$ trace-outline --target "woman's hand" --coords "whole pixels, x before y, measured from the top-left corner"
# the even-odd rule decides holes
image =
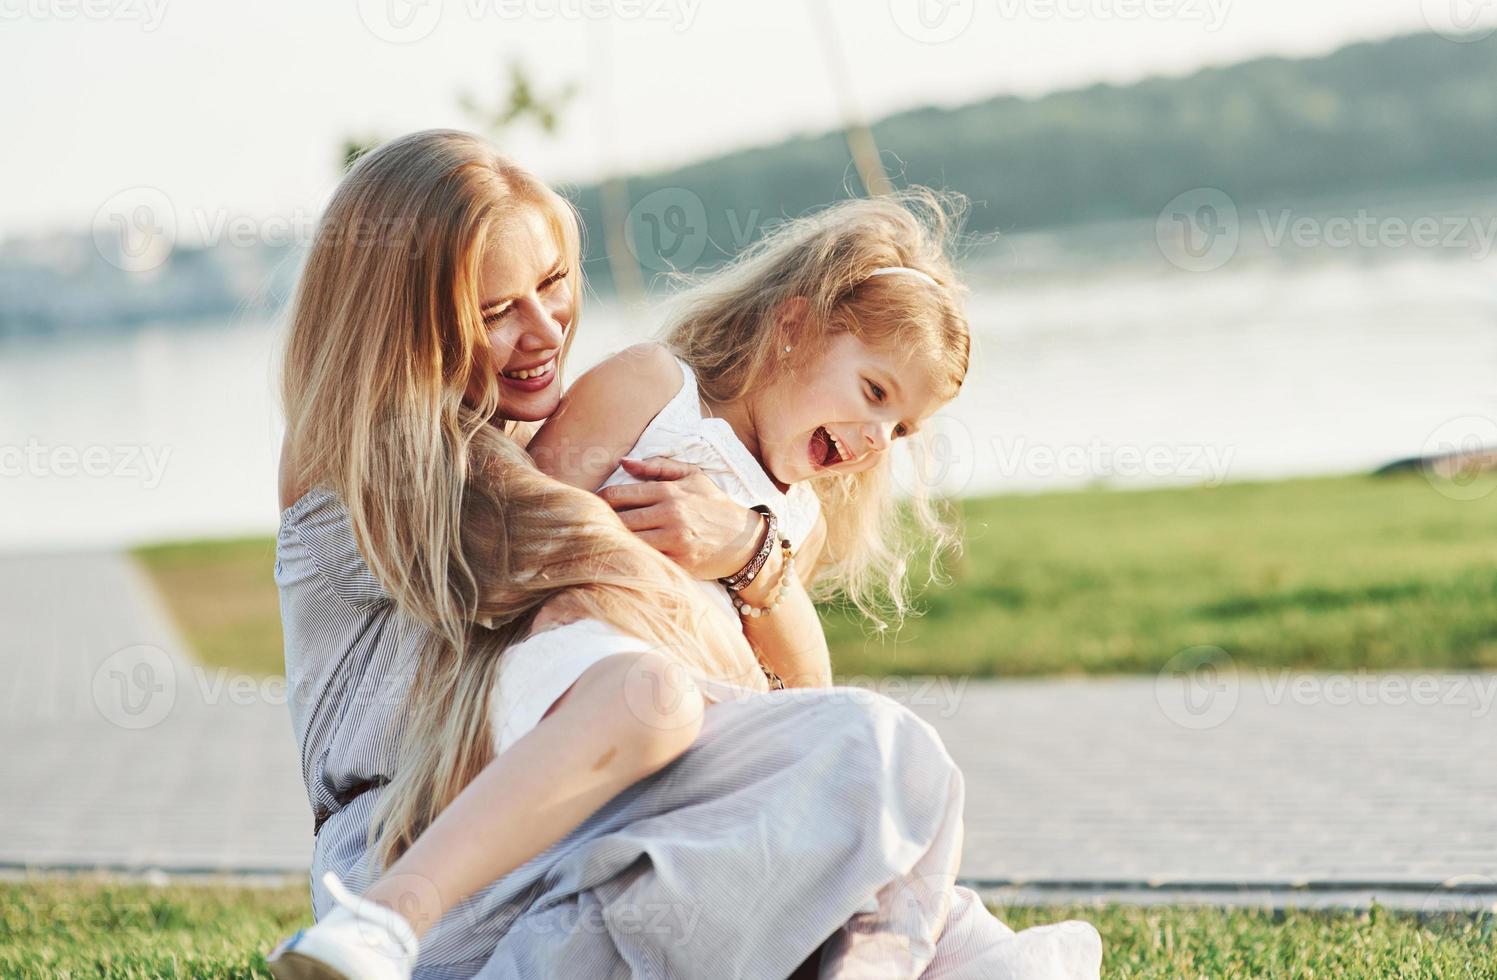
[[[735,502],[695,466],[659,456],[644,460],[622,459],[621,464],[633,477],[650,482],[604,488],[599,494],[618,514],[625,525],[647,543],[677,563],[694,579],[713,580],[736,573],[753,557],[763,539],[764,521],[761,515]]]

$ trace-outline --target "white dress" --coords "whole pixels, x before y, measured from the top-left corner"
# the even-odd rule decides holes
[[[490,717],[494,732],[494,753],[500,754],[536,726],[551,707],[589,667],[611,654],[646,652],[649,648],[645,642],[598,620],[584,619],[564,624],[535,634],[515,644],[502,654],[489,702]]]
[[[782,533],[796,549],[811,535],[821,515],[820,503],[814,491],[805,483],[794,484],[783,494],[725,420],[703,416],[696,378],[688,364],[676,357],[682,376],[681,387],[641,434],[634,447],[625,456],[636,461],[654,457],[666,457],[699,467],[719,488],[745,507],[765,505],[777,515]],[[725,587],[713,580],[699,583],[715,605],[737,621],[738,617]],[[603,483],[602,487],[642,482],[619,466]]]
[[[703,417],[695,377],[690,368],[678,358],[683,380],[678,391],[647,426],[626,456],[635,460],[661,456],[698,466],[719,488],[745,507],[763,504],[775,512],[783,534],[796,546],[807,538],[820,518],[820,501],[806,484],[795,484],[782,494],[725,420]],[[647,651],[645,642],[596,620],[581,620],[538,633],[514,645],[502,655],[489,703],[496,756],[537,725],[546,712],[589,667],[610,654]],[[714,606],[741,626],[741,621],[725,588],[714,580],[699,583]],[[708,700],[720,701],[748,694],[749,690],[698,676],[697,681]],[[639,482],[619,466],[602,485],[607,486]]]

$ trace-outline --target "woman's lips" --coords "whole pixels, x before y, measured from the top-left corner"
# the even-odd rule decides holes
[[[513,389],[529,393],[538,392],[550,386],[556,377],[555,358],[537,367],[546,369],[542,375],[525,378],[512,377],[502,371],[499,376],[499,380],[505,385]]]

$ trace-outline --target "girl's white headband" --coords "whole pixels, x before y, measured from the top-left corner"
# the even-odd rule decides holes
[[[895,267],[881,267],[870,273],[867,278],[891,275],[907,275],[912,276],[933,286],[940,287],[939,282],[923,271],[908,267],[899,266]]]

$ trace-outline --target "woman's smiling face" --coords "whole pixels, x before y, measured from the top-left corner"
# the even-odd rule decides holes
[[[485,368],[499,381],[500,401],[497,416],[506,420],[539,421],[551,416],[561,399],[560,360],[566,336],[576,314],[574,257],[565,253],[551,222],[538,208],[530,207],[513,216],[489,244],[479,280],[481,310],[488,347]],[[476,398],[477,390],[472,386],[468,398]]]
[[[868,344],[848,332],[833,336],[820,356],[797,366],[755,398],[751,409],[761,462],[777,481],[788,484],[823,476],[863,472],[878,465],[896,440],[912,434],[949,398],[938,383],[930,361],[916,353],[887,351]]]

